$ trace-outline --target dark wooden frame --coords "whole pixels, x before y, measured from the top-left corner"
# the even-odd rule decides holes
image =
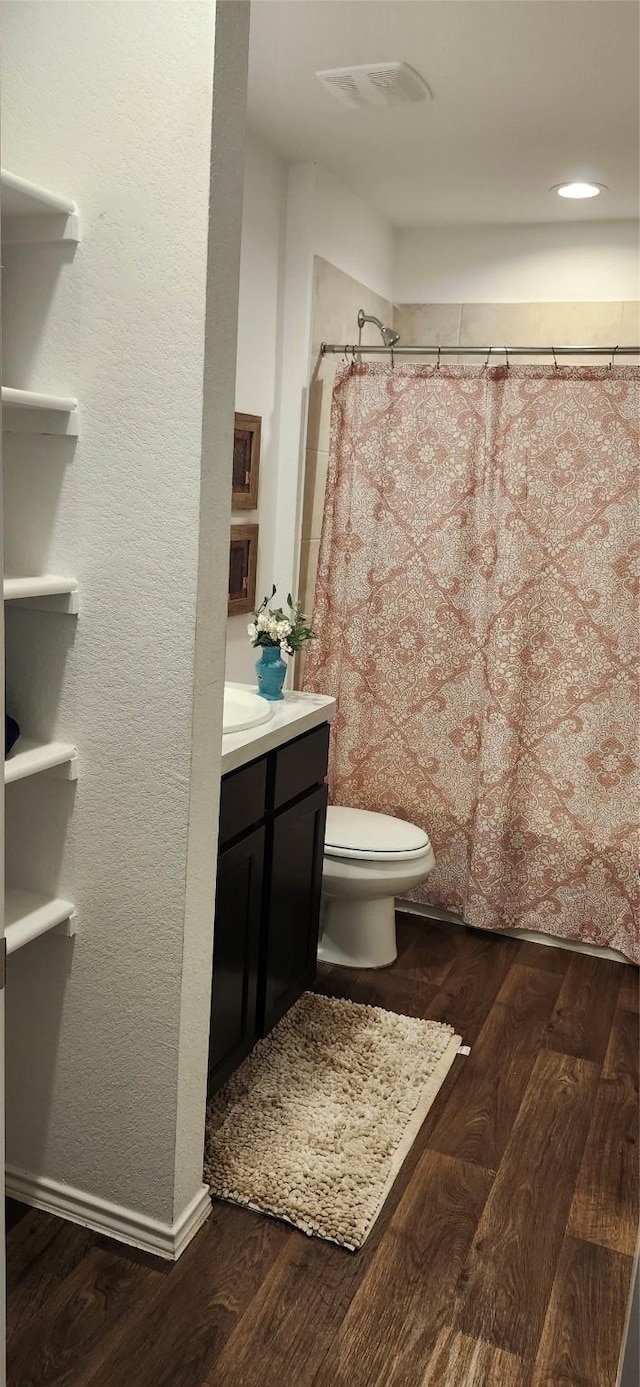
[[[234,428],[234,445],[232,481],[232,510],[255,510],[258,504],[259,469],[261,440],[261,417],[236,412]],[[235,490],[238,472],[245,472],[245,489]]]
[[[230,552],[228,610],[228,615],[246,614],[254,611],[256,598],[256,578],[259,526],[253,523],[241,525],[232,525],[230,533]],[[231,556],[234,546],[245,548],[245,561],[243,567],[243,591],[231,592]]]

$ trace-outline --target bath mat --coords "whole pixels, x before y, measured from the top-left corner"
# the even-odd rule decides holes
[[[254,1050],[208,1105],[205,1152],[205,1176],[215,1196],[285,1220],[309,1234],[333,1241],[352,1251],[363,1245],[462,1042],[449,1025],[401,1016],[376,1007],[305,993],[272,1031]]]

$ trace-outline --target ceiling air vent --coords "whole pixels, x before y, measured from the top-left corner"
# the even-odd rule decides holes
[[[399,62],[367,64],[350,68],[341,68],[317,72],[316,76],[337,101],[348,107],[355,108],[366,106],[385,106],[418,101],[432,97],[430,89],[421,77],[409,65]]]

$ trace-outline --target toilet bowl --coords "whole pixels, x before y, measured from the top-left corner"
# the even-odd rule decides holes
[[[434,854],[427,834],[417,826],[387,815],[330,805],[327,813],[322,884],[321,933],[318,954],[319,961],[361,968],[387,967],[397,956],[395,921],[395,898],[407,893],[424,881],[435,865]]]

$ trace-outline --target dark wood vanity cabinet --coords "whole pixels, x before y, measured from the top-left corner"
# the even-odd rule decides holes
[[[327,793],[324,782],[328,757],[329,727],[324,724],[224,777],[221,789],[218,876],[216,896],[209,1054],[209,1093],[215,1090],[247,1055],[258,1037],[263,1036],[315,979]]]

